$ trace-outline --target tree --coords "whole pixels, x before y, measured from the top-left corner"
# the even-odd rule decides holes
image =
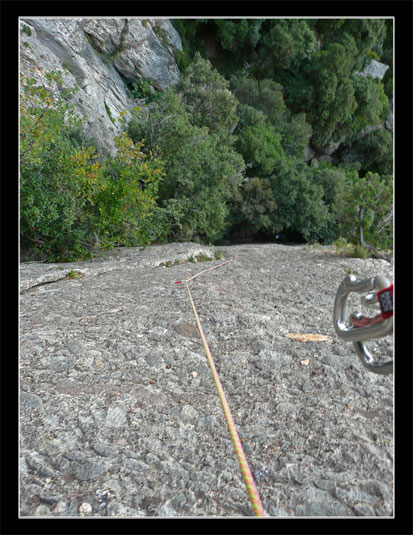
[[[347,182],[346,187],[338,197],[335,204],[334,210],[340,226],[342,236],[355,245],[362,245],[370,249],[375,255],[380,257],[376,249],[386,249],[392,247],[393,233],[392,221],[393,215],[393,182],[391,176],[381,176],[376,173],[369,172],[364,178],[359,177],[357,171],[349,171],[347,175]]]
[[[299,113],[295,115],[289,112],[285,114],[283,123],[280,129],[281,137],[281,142],[284,150],[287,155],[302,160],[304,159],[305,150],[308,145],[312,135],[312,127],[306,120],[306,113]]]
[[[135,144],[124,134],[115,139],[117,150],[115,157],[99,158],[92,146],[83,146],[82,139],[86,145],[92,145],[84,136],[82,128],[83,122],[75,116],[74,109],[63,100],[68,91],[63,91],[61,99],[53,95],[50,88],[36,84],[33,79],[23,79],[20,106],[20,227],[22,244],[36,251],[39,256],[48,261],[72,261],[90,257],[96,246],[129,245],[147,244],[160,235],[162,230],[154,222],[153,215],[155,211],[158,187],[163,175],[163,162],[151,154],[146,154],[142,149],[142,144]],[[61,80],[59,73],[49,73],[45,80],[50,84],[60,84]]]
[[[382,47],[387,32],[386,19],[381,19],[373,18],[371,19],[361,18],[359,19],[342,19],[326,21],[323,31],[322,31],[326,46],[332,43],[344,43],[350,36],[354,39],[357,52],[353,55],[352,68],[361,70],[363,66],[363,62],[371,50]]]
[[[369,170],[382,175],[392,174],[393,170],[393,137],[391,133],[384,128],[379,128],[357,139],[353,142],[343,148],[342,161],[347,163],[360,162],[362,174],[366,174]]]
[[[72,109],[63,98],[71,91],[62,91],[62,98],[56,98],[51,91],[61,83],[61,73],[51,72],[46,75],[44,85],[37,85],[34,79],[23,77],[21,85],[20,112],[20,231],[22,245],[34,250],[45,260],[72,260],[88,256],[92,244],[91,235],[92,219],[90,207],[93,203],[93,197],[98,187],[98,172],[99,166],[93,148],[80,147],[71,143],[69,132],[76,132],[82,125],[82,121],[75,116]]]
[[[242,19],[238,21],[226,19],[215,19],[214,21],[217,27],[216,38],[224,50],[229,50],[235,52],[246,45],[249,29],[247,19]]]
[[[116,154],[113,158],[106,158],[100,169],[100,190],[94,198],[95,210],[95,217],[94,231],[100,242],[106,246],[118,245],[128,246],[147,245],[160,237],[163,233],[163,229],[153,229],[153,217],[156,212],[159,185],[164,177],[164,162],[151,153],[147,154],[142,150],[143,142],[134,143],[124,132],[115,138]]]
[[[386,118],[388,111],[388,99],[384,91],[384,87],[382,82],[376,79],[355,76],[354,81],[355,97],[357,106],[353,114],[349,118],[346,126],[348,130],[348,137],[356,136],[364,127],[379,125]]]
[[[283,224],[277,216],[277,205],[274,196],[271,183],[268,178],[260,178],[256,176],[246,179],[243,183],[238,192],[237,199],[238,203],[236,208],[242,215],[241,218],[238,212],[237,217],[233,217],[233,221],[240,226],[244,220],[253,233],[258,232],[270,233],[274,235],[283,228]]]
[[[250,77],[240,76],[231,79],[231,87],[234,94],[241,104],[248,105],[261,111],[265,114],[267,121],[273,125],[276,125],[282,121],[286,108],[283,97],[283,91],[282,86],[273,80],[269,79],[257,80]]]
[[[327,50],[320,50],[315,57],[312,65],[308,70],[308,81],[312,86],[311,101],[305,103],[305,110],[309,121],[314,130],[313,141],[316,145],[323,145],[331,139],[338,140],[343,134],[341,127],[355,110],[357,106],[354,93],[354,88],[351,78],[351,59],[347,54],[346,49],[340,43],[329,44]]]
[[[173,233],[174,239],[190,239],[199,238],[213,242],[223,237],[226,229],[225,224],[229,211],[228,204],[241,180],[244,163],[242,157],[227,145],[221,143],[219,137],[213,134],[208,134],[207,130],[192,126],[190,130],[190,136],[186,141],[167,163],[167,172],[166,179],[174,195],[164,200],[163,205],[169,210],[173,218]]]
[[[243,129],[237,139],[236,147],[250,167],[250,175],[267,176],[272,173],[280,160],[284,155],[281,143],[281,136],[270,127],[261,124],[256,126],[249,126]]]
[[[330,238],[330,229],[333,219],[328,207],[323,199],[324,193],[323,187],[312,180],[310,168],[303,163],[296,162],[288,158],[281,160],[275,174],[270,177],[279,219],[283,223],[283,228],[295,231],[301,234],[306,241],[314,241]]]
[[[225,78],[216,71],[208,60],[205,60],[197,53],[192,64],[186,69],[185,73],[177,87],[177,91],[182,93],[183,102],[194,126],[203,127],[207,127],[210,132],[218,135],[228,142],[228,136],[232,133],[236,126],[237,122],[237,117],[235,111],[238,103],[236,99],[229,89],[229,85]]]
[[[145,140],[145,149],[160,155],[165,163],[165,177],[160,185],[158,204],[168,219],[170,228],[168,237],[172,239],[190,239],[196,237],[213,241],[223,234],[225,227],[225,218],[228,212],[228,202],[242,178],[244,163],[242,157],[218,135],[210,132],[208,128],[194,125],[182,94],[177,94],[173,88],[164,93],[156,103],[152,103],[150,107],[135,111],[134,117],[126,128],[136,142],[139,138]]]
[[[305,20],[293,19],[276,19],[271,22],[271,29],[262,37],[260,55],[264,60],[264,64],[273,73],[280,69],[285,69],[296,68],[302,60],[311,58],[315,51],[316,45],[316,40],[314,32],[308,25]]]

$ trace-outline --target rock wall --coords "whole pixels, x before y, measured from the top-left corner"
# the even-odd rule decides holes
[[[177,280],[187,279],[205,269],[234,258],[238,247],[207,247],[192,243],[179,243],[145,248],[122,248],[100,259],[70,264],[21,264],[20,335],[20,515],[39,517],[241,517],[253,515],[184,284],[173,284]],[[273,244],[247,244],[238,253],[237,260],[201,275],[189,285],[267,516],[280,517],[321,516],[330,517],[393,516],[393,375],[374,375],[362,366],[351,345],[336,337],[332,318],[334,299],[338,286],[349,271],[361,279],[382,274],[393,280],[392,265],[382,260],[348,258],[335,254],[333,247],[288,246]],[[392,336],[367,343],[377,358],[393,358]],[[360,311],[360,295],[350,294],[348,311]]]
[[[63,75],[63,87],[76,87],[80,90],[72,97],[77,111],[87,119],[86,132],[95,138],[100,148],[110,154],[114,153],[113,139],[119,129],[117,119],[122,111],[131,109],[136,103],[127,87],[127,83],[138,82],[143,79],[151,81],[155,88],[164,89],[178,83],[180,75],[174,56],[174,49],[182,50],[181,39],[169,20],[161,19],[85,19],[81,18],[59,19],[23,18],[20,22],[20,72],[45,83],[45,73],[55,70],[65,71]]]

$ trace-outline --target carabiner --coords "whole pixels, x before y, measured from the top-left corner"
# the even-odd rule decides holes
[[[393,373],[393,362],[375,363],[373,357],[364,344],[365,341],[382,337],[392,334],[393,330],[393,287],[385,276],[380,276],[358,281],[354,275],[348,275],[342,282],[337,291],[334,306],[334,325],[337,335],[342,339],[353,343],[354,348],[363,365],[375,373],[384,374]],[[382,313],[373,318],[366,317],[361,314],[350,314],[348,326],[344,320],[347,297],[352,292],[371,292],[360,299],[363,304],[371,307],[379,305]]]

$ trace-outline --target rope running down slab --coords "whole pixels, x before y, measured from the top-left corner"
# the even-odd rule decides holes
[[[198,328],[200,333],[204,348],[218,393],[225,417],[227,425],[237,457],[242,475],[255,516],[265,517],[264,510],[250,469],[238,433],[217,371],[205,336],[189,286],[189,281],[210,270],[215,269],[235,260],[238,256],[239,248],[234,258],[208,269],[202,271],[189,279],[185,281],[176,281],[176,284],[186,282],[188,293]]]

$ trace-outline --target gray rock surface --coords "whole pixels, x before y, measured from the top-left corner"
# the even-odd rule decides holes
[[[63,88],[79,88],[72,98],[76,112],[87,120],[86,131],[95,138],[100,148],[113,155],[115,149],[113,139],[119,131],[118,119],[121,112],[128,111],[137,104],[128,92],[121,75],[129,82],[138,82],[143,79],[151,81],[157,89],[164,89],[177,83],[180,75],[174,56],[174,49],[182,50],[181,39],[168,19],[140,19],[30,18],[22,18],[20,22],[20,70],[23,74],[32,77],[45,85],[45,74],[51,71],[63,71]]]
[[[363,71],[357,73],[359,76],[366,77],[376,78],[382,80],[389,66],[383,63],[377,61],[373,59],[369,64],[364,67]]]
[[[20,516],[82,517],[240,517],[253,515],[184,285],[173,283],[235,256],[236,246],[208,247],[189,242],[144,248],[120,249],[104,258],[82,263],[48,265],[32,263],[21,264],[20,341],[20,431]],[[333,302],[338,285],[349,271],[363,278],[381,273],[392,279],[392,265],[382,260],[348,258],[335,254],[333,247],[288,246],[273,244],[247,244],[239,252],[238,259],[191,281],[193,297],[267,515],[276,517],[331,516],[393,516],[393,376],[373,375],[362,366],[350,345],[336,338],[332,321]],[[382,356],[392,356],[392,338],[374,343]],[[320,334],[319,342],[302,341],[291,334]],[[192,262],[203,253],[214,259],[208,262]],[[65,275],[76,270],[84,276],[72,279]],[[216,251],[223,255],[222,260],[214,260]]]

